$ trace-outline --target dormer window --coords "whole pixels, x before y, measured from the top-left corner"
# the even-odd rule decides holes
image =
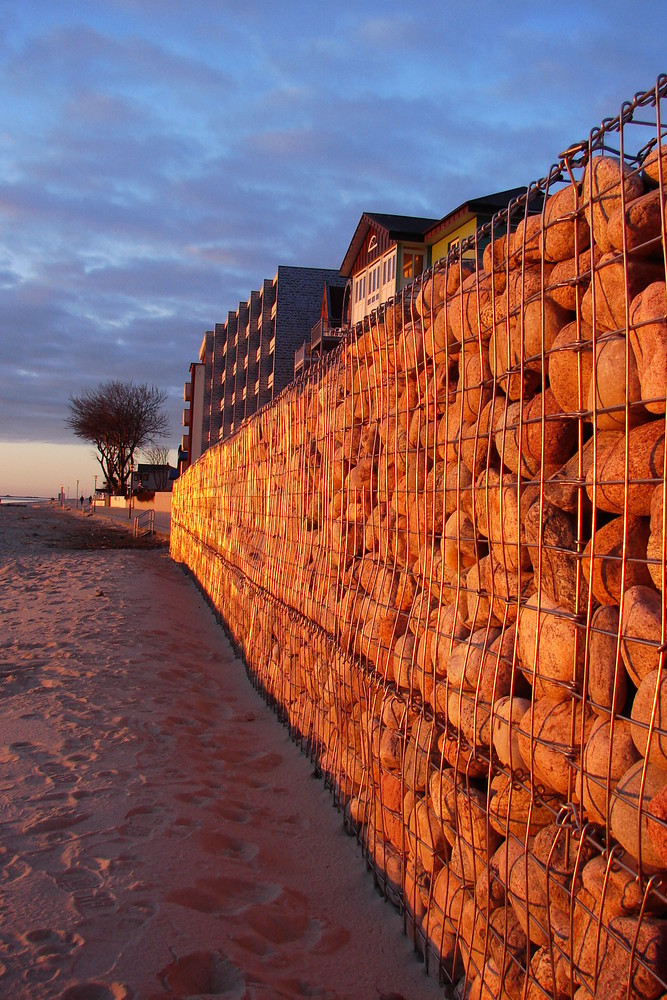
[[[402,259],[402,273],[404,282],[409,282],[413,280],[421,274],[424,268],[424,254],[420,252],[405,251],[404,249]]]

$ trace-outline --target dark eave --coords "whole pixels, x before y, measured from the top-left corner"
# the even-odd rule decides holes
[[[468,200],[430,227],[424,235],[425,241],[429,244],[433,244],[448,232],[458,227],[473,218],[482,215],[490,217],[507,207],[510,201],[515,200],[526,193],[527,189],[523,186]]]
[[[432,218],[365,212],[361,217],[340,268],[340,274],[344,277],[350,277],[353,266],[364,244],[367,234],[372,227],[384,229],[391,241],[398,242],[423,242],[425,233],[438,221]]]

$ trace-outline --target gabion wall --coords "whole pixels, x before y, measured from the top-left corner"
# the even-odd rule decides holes
[[[351,335],[350,340],[243,427],[234,438],[208,451],[175,485],[170,550],[195,574],[242,650],[249,670],[324,771],[384,890],[403,906],[407,929],[433,969],[471,998],[659,997],[667,993],[667,677],[665,673],[665,405],[667,374],[665,239],[667,136],[661,123],[667,79],[661,77],[653,91],[638,96],[571,150],[519,201]]]

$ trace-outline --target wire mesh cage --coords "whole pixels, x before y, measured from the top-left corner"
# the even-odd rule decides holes
[[[660,997],[667,992],[667,764],[665,420],[667,377],[666,217],[667,141],[662,120],[667,77],[561,155],[547,176],[350,333],[349,337],[226,441],[210,449],[174,486],[171,550],[196,576],[242,651],[249,671],[324,773],[383,890],[402,907],[407,930],[432,970],[468,997]]]

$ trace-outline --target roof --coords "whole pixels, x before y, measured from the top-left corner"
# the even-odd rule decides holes
[[[340,273],[345,277],[349,277],[353,265],[364,243],[366,237],[373,224],[385,230],[390,240],[397,241],[414,241],[423,242],[424,234],[439,220],[432,218],[418,217],[368,212],[363,212],[340,268]]]
[[[506,208],[510,202],[525,194],[527,190],[525,185],[475,198],[465,202],[432,225],[425,234],[426,242],[433,243],[449,230],[458,227],[471,218],[481,215],[492,216],[497,212]]]

